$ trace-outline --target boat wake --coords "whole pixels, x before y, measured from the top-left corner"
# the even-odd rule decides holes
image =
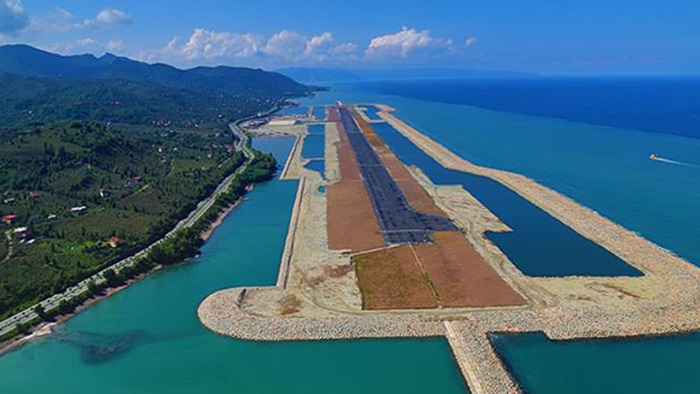
[[[668,159],[656,156],[651,158],[653,160],[670,164],[678,165],[687,167],[700,168],[700,165],[684,162]]]

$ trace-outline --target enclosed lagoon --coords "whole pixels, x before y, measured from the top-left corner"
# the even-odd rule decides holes
[[[326,111],[324,106],[315,106],[313,109],[313,114],[314,118],[318,121],[324,121],[326,118]]]
[[[359,106],[359,109],[365,113],[368,119],[373,120],[382,120],[382,118],[378,116],[379,109],[374,105],[361,105],[363,106]]]
[[[310,134],[305,137],[302,150],[302,157],[309,159],[319,159],[324,158],[325,154],[325,136],[322,134],[317,134],[313,133],[315,134]]]
[[[323,177],[325,177],[325,160],[323,159],[313,159],[308,162],[304,167],[317,172]]]

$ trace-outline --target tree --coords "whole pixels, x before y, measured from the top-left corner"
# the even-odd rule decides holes
[[[87,284],[87,287],[89,295],[91,296],[99,294],[101,290],[99,286],[93,281],[89,281]]]
[[[73,306],[69,302],[64,299],[60,301],[58,308],[59,313],[62,314],[67,314],[73,311]]]
[[[25,335],[29,333],[29,328],[27,324],[20,323],[18,322],[15,327],[18,333],[22,335]]]
[[[42,305],[38,304],[34,309],[34,312],[38,315],[41,320],[46,321],[48,317],[46,313],[45,309]]]
[[[108,286],[110,287],[114,287],[120,284],[121,282],[117,275],[113,269],[108,269],[104,271],[103,275],[105,279]]]

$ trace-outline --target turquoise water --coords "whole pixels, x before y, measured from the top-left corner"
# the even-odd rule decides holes
[[[325,177],[325,160],[323,159],[314,159],[305,165],[306,166],[304,167],[317,172],[323,177]]]
[[[285,108],[281,110],[280,110],[275,114],[280,115],[304,115],[308,114],[309,110],[309,108],[305,106],[301,106],[299,107],[295,107]]]
[[[313,108],[313,114],[316,120],[320,121],[324,121],[326,117],[325,108],[324,106],[318,106]]]
[[[609,341],[605,340],[564,342],[550,341],[542,334],[527,334],[523,335],[496,335],[491,340],[505,357],[509,368],[526,392],[542,394],[635,393],[697,393],[700,389],[700,376],[697,372],[697,356],[700,352],[700,334],[672,337]]]
[[[0,358],[0,392],[17,394],[55,391],[75,394],[99,392],[104,393],[314,393],[403,392],[424,393],[426,388],[442,393],[460,393],[466,390],[446,342],[442,339],[280,343],[264,343],[241,341],[215,335],[200,324],[196,316],[196,308],[206,296],[217,290],[240,285],[274,285],[297,184],[276,180],[267,184],[257,186],[240,207],[233,211],[203,248],[202,256],[189,263],[156,273],[96,305],[62,325],[58,334],[32,343]],[[260,149],[274,152],[282,162],[293,145],[293,140],[266,139],[255,142]]]
[[[375,123],[373,127],[405,164],[419,166],[435,184],[446,185],[461,185],[513,230],[511,232],[487,233],[487,237],[502,250],[517,267],[526,275],[544,277],[580,275],[585,276],[641,276],[641,272],[630,266],[597,244],[580,235],[510,189],[491,179],[457,171],[448,170],[434,160],[387,123]]]
[[[324,155],[325,149],[325,134],[310,134],[305,137],[303,146],[302,151],[302,156],[307,159],[318,158],[322,158],[326,156]]]

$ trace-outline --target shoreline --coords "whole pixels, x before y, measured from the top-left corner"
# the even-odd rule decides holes
[[[25,335],[18,335],[0,343],[0,357],[18,349],[38,339],[47,337],[53,334],[55,328],[88,309],[117,293],[144,279],[154,273],[164,268],[160,265],[147,272],[141,274],[127,281],[122,285],[104,290],[103,294],[89,298],[83,303],[75,308],[72,312],[57,316],[51,321],[44,321],[31,328],[29,333]],[[208,228],[200,232],[200,236],[205,243],[209,240],[217,228],[221,226],[230,213],[234,211],[245,199],[242,197],[220,212],[216,220],[209,225]],[[193,259],[187,259],[175,265],[186,263]],[[249,191],[253,189],[252,187],[246,189]]]
[[[103,294],[91,297],[82,304],[76,307],[72,312],[65,314],[56,316],[52,321],[45,321],[33,327],[29,333],[23,336],[17,336],[0,343],[0,357],[19,349],[35,340],[47,337],[54,333],[55,328],[81,313],[94,306],[113,295],[129,287],[144,278],[162,269],[162,266],[157,266],[151,270],[127,281],[118,287],[106,289]]]
[[[240,197],[240,198],[220,212],[215,221],[210,224],[207,228],[200,233],[200,236],[204,242],[208,241],[219,226],[221,226],[229,214],[244,201],[244,197]]]

